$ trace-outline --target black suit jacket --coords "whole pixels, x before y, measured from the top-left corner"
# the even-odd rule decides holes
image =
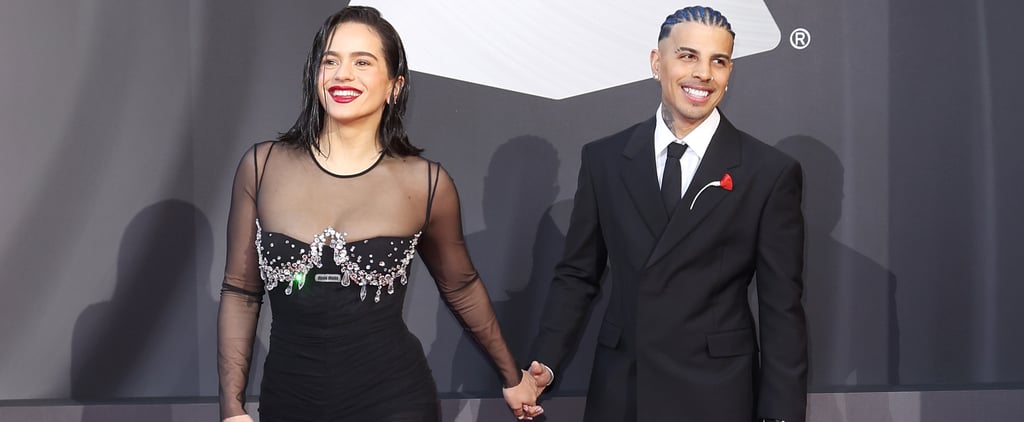
[[[611,268],[609,305],[601,326],[588,395],[585,421],[680,421],[749,422],[757,418],[772,418],[805,421],[807,356],[805,316],[801,305],[804,229],[801,207],[802,177],[799,162],[737,129],[723,117],[689,187],[672,215],[667,215],[661,202],[653,151],[654,118],[583,147],[579,180],[564,254],[551,284],[539,334],[533,349],[535,358],[558,370],[572,352],[605,270]],[[757,274],[760,339],[759,343],[746,289]],[[726,173],[732,177],[732,191],[713,186],[696,195],[709,182],[721,180]]]

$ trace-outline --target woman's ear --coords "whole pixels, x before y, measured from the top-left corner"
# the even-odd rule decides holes
[[[403,89],[405,80],[403,76],[398,76],[393,84],[392,92],[388,99],[388,104],[391,104],[393,102],[397,102],[399,95]]]

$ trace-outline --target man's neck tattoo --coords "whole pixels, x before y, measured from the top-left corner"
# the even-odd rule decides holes
[[[674,137],[679,138],[674,127],[674,118],[672,114],[664,104],[662,106],[662,118],[664,122]]]

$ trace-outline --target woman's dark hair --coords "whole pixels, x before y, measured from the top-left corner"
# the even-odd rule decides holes
[[[363,6],[349,6],[327,18],[315,36],[306,60],[303,77],[302,111],[296,121],[288,131],[280,135],[278,140],[297,146],[311,147],[320,151],[318,139],[324,127],[325,111],[316,92],[321,60],[325,49],[338,25],[348,22],[366,24],[381,38],[389,78],[395,80],[401,76],[405,82],[400,86],[398,94],[385,104],[377,136],[383,152],[389,156],[418,156],[423,149],[411,145],[403,125],[403,119],[409,95],[409,72],[404,47],[396,30],[375,8]]]

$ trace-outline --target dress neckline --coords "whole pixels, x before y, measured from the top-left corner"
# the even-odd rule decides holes
[[[354,246],[358,243],[364,243],[385,240],[409,240],[415,237],[418,233],[406,236],[376,236],[363,239],[353,240],[346,240],[346,243]],[[307,246],[311,245],[311,243],[282,232],[270,231],[260,229],[262,233],[285,238],[292,242]]]
[[[356,173],[344,174],[335,173],[325,168],[315,157],[312,146],[306,148],[310,158],[322,172],[333,177],[340,178],[352,178],[364,175],[375,168],[382,162],[385,155],[384,151],[380,152],[376,160],[366,168]]]

